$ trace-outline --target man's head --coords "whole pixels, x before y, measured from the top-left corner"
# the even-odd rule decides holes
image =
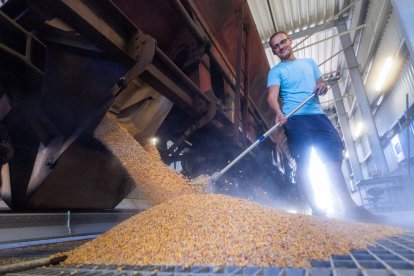
[[[293,54],[292,47],[292,41],[290,37],[283,31],[279,31],[274,34],[270,37],[269,44],[271,48],[273,53],[277,56],[283,61],[291,60],[295,58]]]

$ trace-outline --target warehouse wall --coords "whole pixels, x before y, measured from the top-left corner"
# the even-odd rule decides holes
[[[391,174],[403,174],[407,172],[407,166],[408,144],[410,144],[410,157],[414,156],[414,128],[404,123],[408,94],[408,105],[412,106],[414,95],[414,67],[410,60],[402,31],[397,16],[392,7],[391,2],[387,1],[370,1],[368,12],[366,16],[367,25],[362,36],[361,42],[357,53],[357,57],[365,84],[366,93],[374,115],[374,119],[383,148],[387,163]],[[340,85],[342,91],[346,91],[346,96],[344,104],[349,116],[349,122],[362,172],[364,178],[371,178],[376,175],[376,165],[370,157],[371,149],[364,129],[359,137],[355,135],[359,122],[365,122],[358,107],[353,109],[355,94],[353,86],[345,82]],[[397,134],[400,140],[401,148],[405,156],[405,160],[397,159],[395,148],[391,143],[391,139]],[[388,73],[383,76],[383,85],[379,90],[377,84],[387,58],[392,58],[393,62]]]
[[[400,27],[399,27],[395,13],[392,10],[390,14],[387,18],[387,21],[381,38],[379,43],[378,50],[376,51],[372,66],[367,77],[366,86],[367,95],[370,103],[375,105],[379,97],[383,94],[387,97],[390,93],[393,85],[397,80],[406,59],[406,51],[404,51],[404,38]],[[390,69],[385,76],[382,75],[384,66],[388,58],[392,59],[392,61]],[[378,79],[384,77],[382,86],[380,90],[377,89]]]
[[[382,136],[394,126],[406,110],[406,96],[408,93],[408,99],[410,104],[412,104],[414,95],[414,69],[411,63],[408,58],[405,64],[397,81],[387,96],[383,101],[375,116],[375,120],[377,125],[378,131],[380,136]]]
[[[357,53],[357,59],[359,64],[362,71],[366,71],[366,70],[369,65],[370,60],[375,51],[376,46],[380,38],[386,21],[383,19],[388,17],[391,4],[389,0],[381,1],[369,1],[369,4],[365,22],[367,24],[363,31],[363,37],[361,40]]]
[[[404,124],[404,117],[408,106],[412,106],[414,95],[414,67],[409,58],[401,28],[399,24],[395,13],[392,11],[387,24],[375,58],[376,64],[390,56],[395,59],[388,77],[390,82],[381,93],[384,93],[384,98],[376,111],[375,120],[379,134],[382,138],[385,144],[385,151],[388,164],[391,173],[404,174],[403,167],[406,167],[408,158],[413,156],[412,151],[408,155],[408,142],[413,143],[413,132],[409,124]],[[391,145],[391,139],[397,134],[400,141],[402,151],[405,157],[403,160],[397,160],[395,148]],[[370,96],[375,102],[375,91],[369,86],[367,81],[367,88],[369,87]],[[373,68],[373,72],[379,69]],[[376,106],[376,102],[372,103]]]

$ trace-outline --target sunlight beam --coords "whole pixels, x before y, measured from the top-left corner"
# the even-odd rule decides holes
[[[331,184],[328,177],[327,170],[326,166],[322,162],[314,148],[312,148],[311,153],[311,159],[310,164],[308,170],[308,174],[312,187],[313,194],[315,201],[318,206],[317,207],[323,210],[327,213],[330,214],[334,213],[334,208],[332,199],[333,197],[331,190]]]

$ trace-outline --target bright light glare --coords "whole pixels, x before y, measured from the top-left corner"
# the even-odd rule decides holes
[[[396,155],[398,163],[405,159],[405,156],[403,151],[401,145],[400,139],[398,134],[396,134],[391,140],[391,142],[393,149],[395,155]]]
[[[379,76],[376,83],[375,87],[376,91],[381,91],[382,88],[385,81],[388,77],[388,72],[389,74],[392,65],[394,61],[392,57],[387,57],[387,58],[385,61]]]
[[[349,157],[349,152],[346,150],[344,155],[345,159],[348,159]]]
[[[286,212],[294,214],[297,214],[299,212],[295,209],[287,209]]]
[[[355,133],[355,137],[356,139],[361,135],[364,125],[362,122],[359,122],[356,128]]]
[[[334,213],[333,201],[332,200],[333,196],[331,193],[331,184],[328,177],[327,172],[327,167],[323,164],[314,148],[312,148],[310,165],[308,169],[308,173],[312,187],[313,195],[318,208],[323,209],[326,213],[330,214]]]
[[[378,100],[376,104],[378,107],[382,102],[382,101],[384,98],[384,94],[382,94]]]
[[[156,137],[152,137],[150,140],[153,145],[157,145],[157,144],[159,141],[160,140]]]

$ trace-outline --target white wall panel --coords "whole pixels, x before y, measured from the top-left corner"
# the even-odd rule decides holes
[[[397,79],[405,61],[405,56],[400,53],[401,46],[403,42],[403,35],[396,18],[394,12],[391,12],[386,25],[370,71],[366,83],[366,89],[368,98],[370,103],[374,103],[381,94],[387,95]],[[388,71],[384,71],[387,63],[387,59],[390,59],[392,63]],[[380,81],[383,84],[379,90],[377,89],[377,85]]]
[[[378,41],[382,33],[382,27],[384,23],[388,16],[388,11],[390,4],[391,6],[390,0],[371,0],[369,2],[368,13],[366,17],[366,22],[368,25],[364,28],[364,32],[360,43],[357,59],[362,71],[366,66],[369,61],[370,56],[374,47]]]
[[[393,149],[391,143],[389,143],[384,149],[384,153],[386,157],[387,162],[390,172],[395,171],[398,167],[398,163],[395,155],[393,151]]]
[[[388,97],[384,100],[376,114],[375,119],[378,131],[380,136],[381,136],[392,127],[401,116],[403,116],[406,109],[406,95],[408,92],[409,98],[409,105],[412,105],[414,98],[414,68],[407,57],[407,61],[396,83],[393,88],[390,92]]]

